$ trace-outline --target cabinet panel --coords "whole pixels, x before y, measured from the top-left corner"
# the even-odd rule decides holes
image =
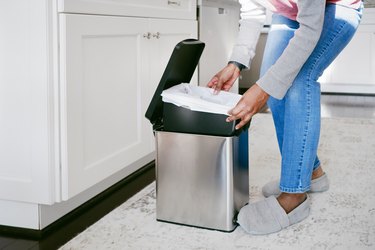
[[[375,24],[361,24],[352,40],[339,56],[335,60],[325,71],[321,78],[319,80],[322,84],[322,91],[345,92],[375,93]]]
[[[74,15],[61,14],[61,72],[62,142],[63,198],[67,199],[75,195],[127,166],[151,152],[151,134],[143,133],[149,126],[143,115],[148,104],[144,96],[147,91],[148,77],[144,72],[148,72],[146,39],[142,36],[147,30],[147,19],[136,18]]]
[[[150,103],[152,97],[157,87],[168,62],[171,55],[176,44],[183,40],[190,38],[197,38],[197,22],[192,20],[172,20],[154,19],[150,19],[149,28],[151,34],[150,52],[150,72],[149,91],[147,95],[147,103]],[[192,78],[191,83],[197,85],[198,78],[197,69]],[[147,133],[148,133],[153,137],[151,124]],[[152,144],[152,148],[155,149],[155,145],[153,140]]]
[[[197,22],[188,20],[173,20],[151,19],[149,29],[151,31],[153,43],[151,45],[150,55],[152,59],[152,64],[150,68],[150,76],[151,96],[148,97],[151,101],[151,98],[154,93],[164,71],[175,46],[179,42],[186,39],[193,38],[197,39]],[[197,74],[195,73],[191,81],[193,84],[197,84]]]
[[[53,81],[47,76],[51,76],[52,61],[48,60],[50,56],[46,48],[50,46],[47,33],[49,20],[47,15],[50,6],[41,1],[33,3],[25,0],[0,1],[0,123],[0,199],[49,204],[53,201],[54,189],[53,185],[54,173],[54,141],[53,104],[50,100],[54,87]]]
[[[59,12],[74,13],[96,14],[109,15],[131,16],[144,17],[174,18],[179,19],[196,19],[196,0],[110,0],[112,1],[104,0],[58,0],[59,6]]]

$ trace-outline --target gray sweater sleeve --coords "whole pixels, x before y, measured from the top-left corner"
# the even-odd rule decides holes
[[[261,5],[251,0],[240,0],[241,6],[241,11],[240,28],[237,39],[236,43],[233,48],[232,54],[229,61],[235,61],[249,68],[251,61],[255,54],[256,45],[262,28],[266,17],[265,8]]]
[[[299,22],[300,26],[295,32],[294,36],[289,43],[280,57],[276,62],[257,82],[257,83],[262,89],[275,98],[282,99],[291,85],[295,78],[310,55],[314,49],[320,37],[324,20],[325,0],[299,0],[297,3],[298,8],[297,21]],[[240,62],[246,66],[248,66],[249,62],[253,55],[250,55],[248,62],[244,63],[243,58],[241,58],[240,53],[234,49],[232,55],[231,60]],[[253,43],[254,38],[248,38],[250,43]],[[240,28],[240,33],[247,29],[242,27],[242,31]],[[241,23],[242,24],[249,25],[246,23]],[[258,40],[259,33],[256,38]]]

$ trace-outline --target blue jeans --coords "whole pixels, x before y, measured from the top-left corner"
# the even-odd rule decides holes
[[[267,103],[272,112],[279,147],[282,158],[281,167],[280,190],[287,193],[303,193],[309,190],[313,170],[319,167],[320,163],[317,153],[320,131],[320,85],[317,81],[323,72],[351,40],[359,24],[362,14],[362,8],[357,10],[333,4],[327,4],[323,29],[321,36],[314,50],[303,66],[284,98],[280,100],[270,97]],[[299,23],[274,13],[265,49],[261,70],[261,76],[274,64],[288,44],[295,31],[299,27]]]

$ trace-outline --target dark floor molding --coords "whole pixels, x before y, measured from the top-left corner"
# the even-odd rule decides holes
[[[42,248],[35,248],[38,249],[54,249],[54,246],[60,246],[78,234],[97,221],[105,215],[114,209],[155,180],[155,163],[153,161],[148,164],[104,191],[61,218],[44,229],[42,230],[36,230],[5,226],[0,226],[0,237],[9,237],[21,239],[25,239],[37,241]]]

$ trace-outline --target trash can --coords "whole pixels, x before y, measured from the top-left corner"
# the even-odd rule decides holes
[[[151,121],[155,133],[156,149],[156,220],[229,232],[236,228],[235,218],[240,208],[248,202],[249,198],[248,153],[248,124],[239,130],[235,130],[236,122],[226,123],[227,115],[208,111],[191,109],[185,105],[178,106],[174,103],[163,102],[161,94],[165,90],[182,83],[189,83],[203,51],[204,43],[194,39],[187,39],[176,45],[159,84],[146,113],[146,117]]]

